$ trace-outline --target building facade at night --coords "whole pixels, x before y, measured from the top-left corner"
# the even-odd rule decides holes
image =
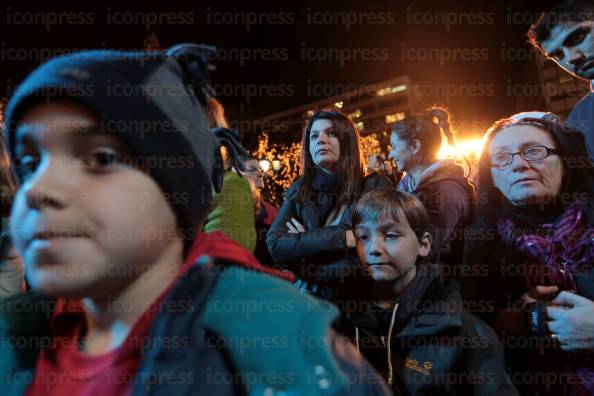
[[[381,141],[385,142],[390,126],[397,121],[402,119],[421,108],[420,98],[413,94],[411,79],[405,75],[378,83],[358,87],[341,95],[335,96],[289,109],[266,116],[254,122],[258,127],[257,133],[267,133],[272,141],[279,140],[286,141],[299,141],[305,121],[315,110],[326,108],[339,110],[349,115],[355,123],[363,136],[377,134]]]

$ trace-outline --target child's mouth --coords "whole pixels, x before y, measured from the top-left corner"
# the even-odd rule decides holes
[[[81,238],[88,238],[90,235],[87,233],[80,231],[41,231],[35,233],[28,243],[29,246],[34,243],[46,245],[47,244],[56,242],[69,240]]]
[[[78,231],[67,232],[59,231],[44,231],[40,232],[36,232],[33,236],[32,240],[47,240],[52,239],[73,238],[79,238],[86,237],[90,236],[86,233]]]

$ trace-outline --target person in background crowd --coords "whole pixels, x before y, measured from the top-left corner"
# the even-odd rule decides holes
[[[257,241],[254,253],[260,262],[267,266],[273,266],[274,262],[268,250],[266,242],[266,235],[278,212],[278,208],[266,201],[263,197],[262,190],[264,187],[264,182],[263,177],[264,173],[257,159],[252,158],[248,158],[244,161],[245,169],[243,173],[247,178],[250,183],[250,187],[254,204],[255,224],[257,236]]]
[[[21,292],[25,290],[24,271],[24,266],[21,258],[13,247],[9,231],[9,219],[10,209],[16,189],[16,181],[13,175],[13,171],[9,157],[3,140],[0,140],[0,210],[1,219],[0,240],[0,298],[8,297]]]
[[[582,134],[568,129],[551,117],[531,118],[515,116],[498,122],[488,132],[480,160],[476,222],[465,229],[463,295],[470,308],[485,319],[504,339],[512,379],[524,394],[591,395],[594,391],[594,366],[591,358],[594,353],[594,166],[586,151]],[[554,379],[544,381],[541,376]]]
[[[302,138],[300,177],[287,191],[281,208],[267,235],[267,245],[276,265],[287,268],[297,275],[300,287],[328,300],[336,300],[338,291],[344,283],[345,279],[353,275],[358,266],[354,253],[355,241],[351,223],[352,209],[357,199],[363,192],[392,185],[385,177],[375,174],[364,176],[364,165],[359,133],[351,119],[340,111],[316,111],[307,121]]]
[[[222,127],[211,130],[221,143],[221,154],[224,170],[222,192],[214,194],[212,207],[204,225],[204,232],[220,231],[229,236],[250,251],[253,252],[256,247],[257,238],[255,224],[252,194],[249,182],[240,174],[245,166],[240,157],[248,155],[239,141],[239,133]]]
[[[245,395],[286,394],[387,395],[389,391],[349,342],[333,333],[330,326],[339,313],[331,305],[299,293],[281,272],[261,266],[248,251],[221,233],[201,233],[214,189],[220,192],[223,171],[218,140],[209,129],[202,108],[212,90],[206,85],[208,65],[198,45],[183,44],[162,52],[87,51],[58,57],[37,68],[19,87],[7,106],[5,136],[22,184],[15,197],[10,222],[14,244],[25,260],[27,279],[34,292],[0,299],[0,395],[110,395],[114,396],[160,394]],[[110,95],[110,84],[131,85],[138,96]],[[163,166],[156,159],[165,159],[168,165],[183,157],[183,166]],[[170,95],[172,85],[188,90],[177,96]],[[282,339],[282,345],[262,343],[260,339]],[[141,120],[147,131],[131,127]],[[272,304],[291,309],[261,309]],[[92,88],[94,95],[78,95]]]
[[[568,118],[567,123],[571,128],[579,130],[584,133],[585,141],[590,157],[594,159],[594,3],[590,0],[566,0],[561,2],[548,11],[541,14],[540,18],[531,26],[528,32],[529,39],[533,46],[539,49],[545,57],[552,60],[563,69],[575,77],[588,81],[591,86],[591,92],[575,105]]]
[[[344,327],[362,353],[387,380],[397,395],[518,395],[513,385],[509,385],[504,367],[503,354],[497,336],[485,323],[464,309],[458,282],[452,279],[445,281],[440,277],[438,266],[427,261],[431,243],[428,217],[424,206],[414,195],[389,189],[377,189],[364,195],[354,208],[353,221],[359,259],[372,281],[371,287],[367,289],[363,300],[356,298],[358,310],[345,313],[346,321]]]
[[[398,185],[398,190],[413,193],[422,201],[429,215],[432,239],[430,261],[440,264],[444,277],[457,277],[457,268],[461,259],[463,244],[463,228],[470,222],[474,192],[473,188],[465,174],[464,168],[452,159],[439,160],[438,155],[443,139],[451,144],[455,144],[448,113],[441,108],[434,108],[424,114],[410,116],[394,124],[392,128],[391,139],[392,150],[389,156],[394,161],[398,171],[407,173]]]
[[[368,174],[373,173],[378,173],[383,175],[387,177],[392,183],[396,182],[393,172],[391,161],[387,159],[384,154],[375,154],[368,157],[367,167],[366,171]]]

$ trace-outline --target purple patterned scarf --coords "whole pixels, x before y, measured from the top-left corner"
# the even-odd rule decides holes
[[[529,287],[540,285],[556,285],[562,290],[577,292],[575,274],[585,266],[594,264],[594,226],[590,225],[587,218],[577,204],[571,204],[554,224],[541,224],[535,232],[518,233],[516,226],[512,220],[505,218],[498,221],[497,228],[502,239],[530,258],[535,261],[536,269],[527,271],[527,282]]]
[[[590,225],[588,220],[577,204],[571,204],[561,215],[557,221],[551,224],[542,224],[531,232],[519,230],[511,219],[504,218],[498,221],[497,228],[502,239],[534,261],[528,265],[526,280],[528,289],[539,285],[556,285],[561,289],[577,293],[575,274],[594,263],[594,226]],[[553,356],[542,360],[543,367],[552,368],[556,361],[566,372],[575,374],[582,378],[592,378],[594,370],[590,362],[584,362],[571,356],[563,356],[564,361],[560,361]],[[583,383],[568,384],[560,384],[556,394],[563,395],[585,396],[594,394],[594,382],[585,379]],[[537,396],[551,393],[542,385],[533,384],[532,395]]]

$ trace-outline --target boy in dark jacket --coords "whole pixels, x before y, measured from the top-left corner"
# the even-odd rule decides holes
[[[376,375],[347,342],[331,333],[330,324],[337,315],[328,305],[298,293],[287,281],[267,274],[248,252],[221,234],[199,234],[210,204],[212,187],[220,189],[222,172],[218,140],[210,132],[201,109],[211,91],[205,82],[207,66],[198,46],[175,47],[166,54],[92,51],[56,58],[42,66],[23,83],[7,105],[5,134],[22,183],[12,210],[11,229],[14,242],[25,261],[28,283],[34,291],[0,301],[0,395],[160,395],[387,394]]]
[[[371,283],[365,300],[357,297],[356,309],[346,313],[345,331],[354,338],[356,345],[377,370],[385,376],[395,392],[408,395],[517,395],[514,387],[508,383],[497,338],[490,328],[463,308],[460,294],[454,280],[445,285],[440,277],[437,265],[426,264],[422,260],[429,254],[431,243],[427,214],[421,202],[411,194],[387,189],[379,189],[366,194],[358,201],[353,213],[353,224],[357,241],[357,250],[361,263],[367,268]]]

